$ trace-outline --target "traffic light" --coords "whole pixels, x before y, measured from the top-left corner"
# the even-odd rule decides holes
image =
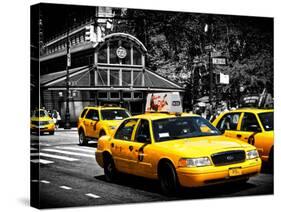
[[[96,35],[94,31],[94,27],[93,25],[89,25],[85,27],[85,41],[91,42],[89,41],[96,42]]]

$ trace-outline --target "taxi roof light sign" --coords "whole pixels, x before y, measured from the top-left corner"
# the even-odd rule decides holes
[[[182,113],[183,111],[181,100],[180,96],[178,92],[170,92],[168,93],[152,93],[148,94],[147,98],[145,111],[148,112],[159,112],[178,113]]]

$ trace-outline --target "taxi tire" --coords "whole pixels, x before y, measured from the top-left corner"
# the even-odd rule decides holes
[[[173,165],[169,162],[164,162],[159,168],[159,177],[161,189],[164,194],[168,196],[174,196],[179,192],[180,188],[177,175]]]
[[[117,171],[115,167],[114,161],[113,161],[112,157],[107,155],[107,156],[104,157],[104,173],[106,181],[111,182],[115,182],[117,179]]]
[[[50,135],[54,135],[55,132],[54,131],[50,131],[49,133]]]
[[[88,143],[88,142],[82,129],[79,133],[79,140],[78,138],[79,142],[79,145],[83,146],[81,145],[87,145]]]
[[[105,131],[103,130],[101,130],[99,134],[99,138],[105,135],[106,135]]]
[[[274,150],[272,146],[269,156],[268,163],[268,168],[270,173],[273,173],[274,169],[273,171],[274,167]]]

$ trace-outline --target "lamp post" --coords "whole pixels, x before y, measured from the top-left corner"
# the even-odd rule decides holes
[[[70,119],[69,102],[70,97],[69,80],[69,68],[71,65],[70,44],[69,46],[69,30],[68,17],[67,22],[67,31],[66,40],[67,44],[66,48],[67,52],[67,56],[66,73],[66,103],[65,120],[65,124],[64,129],[69,129],[71,128],[70,123]]]

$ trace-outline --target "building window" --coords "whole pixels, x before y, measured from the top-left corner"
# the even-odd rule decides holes
[[[131,99],[132,97],[131,96],[131,92],[123,92],[122,94],[122,98],[125,99]]]
[[[125,86],[131,86],[132,82],[131,75],[131,70],[122,70],[122,85]]]
[[[97,70],[97,85],[103,86],[107,86],[108,84],[108,70],[106,69],[99,69],[101,70]]]
[[[110,92],[110,98],[113,99],[119,99],[120,97],[120,96],[119,92]]]
[[[125,58],[122,59],[122,64],[131,64],[131,47],[130,43],[126,42],[123,42],[122,45],[123,48],[125,48],[126,52],[127,53]]]
[[[98,57],[98,63],[108,63],[107,58],[107,45],[103,45],[103,47],[99,50]]]
[[[113,64],[119,64],[119,59],[116,53],[116,51],[118,47],[118,41],[114,41],[110,42],[110,63]]]
[[[110,85],[113,86],[118,86],[119,84],[119,70],[110,70]]]
[[[142,75],[143,77],[142,71],[135,71],[134,69],[133,74],[133,85],[136,86],[142,86]]]
[[[133,65],[142,65],[142,55],[140,51],[134,47],[133,48]]]
[[[134,99],[142,99],[143,97],[143,93],[139,92],[134,92]]]
[[[98,98],[101,99],[107,99],[108,98],[107,93],[108,92],[98,92]]]

